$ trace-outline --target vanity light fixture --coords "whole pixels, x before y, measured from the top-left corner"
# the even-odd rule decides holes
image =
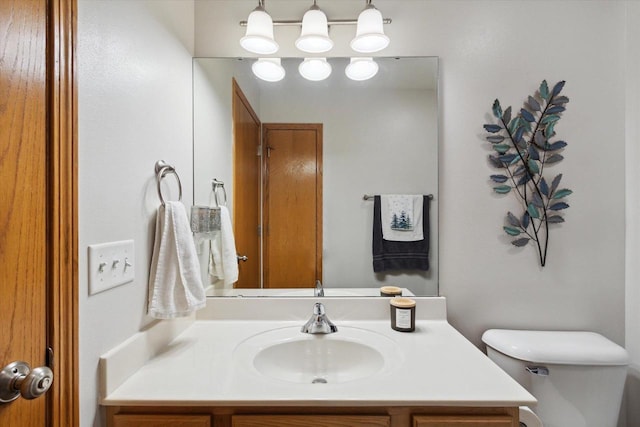
[[[273,27],[273,21],[271,17],[266,11],[264,7],[264,0],[259,0],[259,4],[250,14],[246,23],[246,31],[245,36],[241,38],[240,43],[243,48],[248,51],[254,53],[264,55],[272,54],[278,52],[279,46],[274,38]]]
[[[296,47],[302,51],[310,53],[322,53],[331,50],[334,44],[328,34],[328,28],[332,25],[357,25],[355,38],[351,42],[351,47],[355,52],[368,53],[378,52],[388,46],[389,38],[384,33],[383,24],[389,24],[393,21],[388,18],[383,18],[379,10],[374,7],[371,0],[365,0],[366,6],[357,19],[340,19],[328,20],[326,15],[317,5],[317,0],[314,0],[313,5],[304,15],[302,20],[273,20],[265,10],[264,4],[266,0],[259,0],[259,4],[251,13],[247,21],[241,21],[239,25],[247,27],[246,34],[240,41],[241,46],[250,52],[262,55],[269,55],[277,52],[279,47],[274,38],[273,26],[301,26],[301,32],[299,37],[295,42]]]
[[[277,82],[281,80],[285,77],[286,72],[284,68],[282,67],[280,58],[260,58],[252,64],[252,70],[255,76],[267,82]]]
[[[371,3],[371,0],[367,0],[367,6],[360,14],[357,21],[356,37],[351,41],[350,46],[354,51],[362,53],[372,53],[377,52],[387,47],[390,41],[389,37],[384,34],[383,24],[384,22],[381,12]]]
[[[329,77],[332,71],[332,68],[326,58],[305,58],[303,62],[300,64],[298,69],[300,74],[306,79],[312,81],[320,81],[324,80]]]
[[[372,57],[360,57],[356,58],[351,58],[350,63],[346,68],[345,71],[346,76],[352,80],[359,81],[364,81],[369,79],[373,77],[377,74],[379,67]]]
[[[302,21],[302,25],[300,37],[295,41],[295,45],[299,50],[310,53],[321,53],[326,52],[332,49],[334,44],[328,34],[328,23],[326,15],[317,5],[315,0],[310,9],[304,15]]]

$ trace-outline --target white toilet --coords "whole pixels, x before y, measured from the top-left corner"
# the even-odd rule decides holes
[[[527,427],[536,427],[540,425],[534,416],[539,417],[545,427],[616,427],[628,365],[628,354],[625,349],[598,334],[590,332],[533,331],[491,329],[485,332],[481,338],[487,346],[487,353],[490,358],[524,387],[539,401],[533,409],[535,415],[526,412],[528,408],[521,408],[521,423]]]

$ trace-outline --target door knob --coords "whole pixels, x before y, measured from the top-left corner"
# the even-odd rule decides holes
[[[241,261],[246,262],[248,259],[249,258],[245,255],[237,255],[237,258],[238,262]]]
[[[50,387],[53,381],[53,372],[48,366],[37,367],[32,370],[26,362],[18,361],[8,364],[0,373],[0,403],[8,403],[16,399],[21,395],[26,399],[34,399],[45,393]]]

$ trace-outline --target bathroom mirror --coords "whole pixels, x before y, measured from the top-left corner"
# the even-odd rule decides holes
[[[377,288],[387,285],[399,286],[418,296],[438,295],[438,59],[434,57],[403,57],[399,58],[374,58],[380,69],[373,78],[363,81],[350,80],[344,73],[350,58],[328,58],[333,71],[327,79],[315,82],[304,79],[299,72],[300,58],[284,58],[281,62],[286,74],[279,82],[265,82],[252,73],[253,58],[194,58],[194,205],[216,205],[211,179],[224,182],[224,193],[219,187],[217,203],[226,203],[234,222],[238,254],[250,258],[239,263],[241,278],[245,272],[253,278],[235,287],[209,281],[209,249],[206,242],[200,242],[202,274],[210,296],[250,295],[281,296],[307,295],[302,290],[280,288],[278,273],[285,273],[310,259],[316,269],[294,288],[312,288],[316,278],[323,282],[326,296],[378,295]],[[429,272],[409,271],[374,273],[372,263],[373,199],[365,200],[363,196],[381,194],[431,194],[429,232]],[[306,130],[314,139],[305,161],[282,166],[275,165],[285,149],[263,139],[282,131],[287,140],[286,129]],[[295,185],[289,176],[276,187],[268,184],[277,182],[278,167],[294,169],[294,177],[304,176],[308,185],[295,194],[281,195]],[[302,203],[312,223],[297,222],[303,214],[293,208],[302,196],[309,198]],[[246,249],[240,241],[247,232],[254,235],[257,247]],[[289,238],[269,234],[277,223],[295,237]],[[259,142],[242,152],[239,146],[248,135]],[[276,256],[274,244],[286,252]],[[237,226],[248,218],[250,226]],[[255,204],[246,207],[247,197]]]

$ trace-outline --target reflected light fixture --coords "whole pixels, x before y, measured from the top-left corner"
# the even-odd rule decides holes
[[[387,47],[390,41],[388,37],[384,34],[382,13],[371,3],[371,0],[367,0],[367,6],[360,14],[357,21],[356,37],[351,41],[350,46],[354,51],[362,53],[372,53],[377,52]]]
[[[259,4],[249,15],[246,26],[247,27],[245,36],[240,41],[240,45],[246,50],[253,53],[264,55],[272,54],[278,52],[279,46],[274,38],[273,27],[273,22],[271,16],[265,11],[264,4],[264,0],[259,0]]]
[[[325,79],[329,77],[332,71],[332,68],[328,61],[324,58],[305,58],[303,62],[299,65],[298,69],[300,74],[306,79],[312,81],[320,81]]]
[[[357,58],[351,58],[350,63],[346,68],[345,71],[346,76],[352,80],[359,81],[364,81],[369,79],[373,77],[377,74],[379,67],[372,57],[361,57]]]
[[[317,5],[315,0],[313,4],[309,10],[303,15],[300,37],[295,41],[295,45],[299,50],[310,53],[321,53],[326,52],[332,49],[334,44],[328,34],[328,23],[326,15]]]
[[[285,69],[282,67],[280,58],[260,58],[252,64],[252,70],[255,76],[267,82],[277,82],[283,79],[286,73]]]

